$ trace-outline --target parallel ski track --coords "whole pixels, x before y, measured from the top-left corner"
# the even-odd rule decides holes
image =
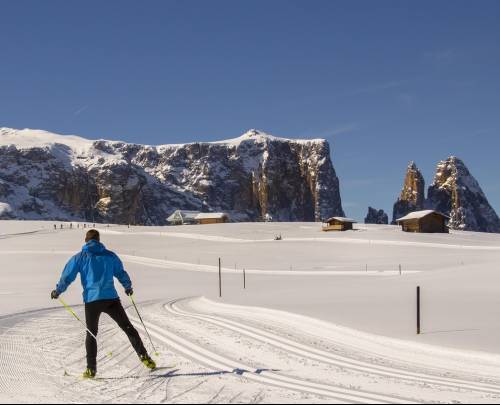
[[[208,367],[235,374],[239,374],[250,380],[267,385],[328,398],[344,403],[368,403],[373,404],[398,403],[402,404],[415,403],[417,402],[401,397],[381,394],[346,388],[303,380],[299,378],[282,375],[271,371],[262,371],[211,351],[166,329],[149,321],[144,321],[153,337],[166,344],[172,349],[193,360]],[[130,315],[131,321],[140,328],[140,320]],[[178,300],[165,304],[167,306],[174,304]],[[186,316],[181,313],[176,316]],[[170,312],[173,316],[175,313]]]
[[[475,391],[495,395],[500,395],[500,387],[495,385],[452,378],[440,377],[407,371],[371,364],[351,358],[348,358],[308,346],[269,332],[264,330],[217,316],[191,313],[180,309],[178,304],[183,301],[187,301],[190,299],[183,299],[165,304],[165,309],[170,313],[210,323],[254,339],[271,345],[287,352],[327,364],[341,367],[355,371],[369,373],[375,375],[420,383],[426,383],[434,385],[456,389]]]
[[[422,373],[413,372],[365,362],[357,359],[339,355],[300,343],[258,327],[259,318],[244,313],[230,314],[231,318],[227,319],[222,315],[208,314],[190,311],[189,304],[194,298],[185,298],[165,303],[157,302],[141,303],[146,304],[162,305],[168,315],[180,319],[190,319],[197,322],[207,323],[275,347],[284,352],[330,365],[373,375],[455,389],[462,391],[467,390],[494,395],[500,395],[500,387],[493,384],[461,379],[449,378]],[[224,355],[212,351],[201,344],[194,342],[168,330],[165,324],[146,320],[146,324],[154,338],[186,357],[204,366],[237,375],[256,383],[301,393],[305,393],[344,403],[415,403],[412,399],[349,388],[301,379],[300,377],[283,375],[276,372],[256,369]],[[0,364],[7,365],[19,360],[31,370],[30,365],[37,364],[48,370],[56,365],[58,356],[50,349],[57,348],[58,342],[47,333],[50,325],[44,320],[36,320],[28,328],[37,327],[40,339],[27,339],[26,331],[22,332],[13,330],[5,335],[0,335]],[[164,379],[154,375],[141,377],[133,375],[138,366],[115,378],[116,387],[112,388],[104,380],[84,385],[88,387],[92,386],[99,402],[117,400],[126,396],[135,395],[139,399],[155,394]],[[65,391],[75,386],[76,382],[63,383],[59,376],[40,373],[38,369],[26,374],[26,367],[12,367],[12,373],[0,377],[0,390],[6,393],[10,392],[14,395],[23,392],[24,385],[32,383],[42,388],[48,383],[44,378],[50,377],[50,385],[58,386]],[[126,361],[128,355],[125,349],[128,345],[121,342],[112,348],[118,356],[110,358],[101,358],[101,364],[105,370]],[[93,400],[84,390],[78,389],[73,393],[79,395],[80,400]],[[113,336],[118,332],[113,328],[103,330],[102,337],[109,335]],[[138,318],[130,316],[131,321],[140,329],[141,325]],[[132,380],[143,380],[139,387],[135,384],[130,384]],[[53,311],[42,310],[24,314],[30,316],[40,312]],[[252,326],[242,322],[246,319],[253,320]],[[73,357],[68,363],[74,364],[80,360]],[[45,392],[41,397],[46,398],[49,393]]]

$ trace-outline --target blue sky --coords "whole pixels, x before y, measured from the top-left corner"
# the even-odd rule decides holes
[[[331,141],[333,161],[341,181],[341,190],[346,213],[361,220],[370,205],[392,212],[392,205],[400,190],[408,161],[415,160],[430,183],[437,162],[453,154],[462,158],[479,181],[493,206],[500,212],[500,158],[500,1],[249,1],[85,1],[0,1],[0,126],[39,128],[62,133],[151,144],[172,143],[231,138],[253,127],[284,137],[323,137]]]

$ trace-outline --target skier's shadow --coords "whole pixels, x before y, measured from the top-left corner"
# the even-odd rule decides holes
[[[260,375],[264,372],[276,372],[281,371],[276,369],[256,369],[255,371],[251,371],[237,368],[232,371],[215,371],[209,372],[187,373],[179,373],[180,369],[176,369],[164,374],[157,375],[155,378],[164,378],[166,379],[180,377],[206,377],[215,376],[228,375],[232,374],[241,376],[248,373],[251,374],[256,374]]]

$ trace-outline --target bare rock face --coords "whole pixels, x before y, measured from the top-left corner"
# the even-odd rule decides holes
[[[413,161],[408,166],[402,191],[398,200],[394,206],[392,223],[395,224],[397,219],[401,218],[412,212],[418,211],[424,209],[425,201],[425,181],[421,172]]]
[[[441,212],[450,216],[450,220],[449,225],[451,229],[462,230],[500,233],[500,219],[489,203],[479,184],[469,171],[462,160],[451,156],[448,160],[439,162],[433,184],[429,187],[428,194],[427,207]]]
[[[0,216],[25,219],[79,220],[126,224],[165,224],[168,216],[176,209],[228,212],[234,221],[257,220],[269,214],[277,221],[318,221],[333,216],[343,216],[338,180],[330,158],[329,144],[324,140],[292,140],[274,137],[253,129],[235,140],[177,145],[149,146],[107,141],[92,141],[72,136],[63,136],[41,131],[0,128],[0,205]]]
[[[389,219],[387,214],[382,210],[378,210],[374,208],[370,207],[369,206],[367,216],[365,219],[365,224],[378,224],[383,225],[383,224],[387,225],[389,223]]]

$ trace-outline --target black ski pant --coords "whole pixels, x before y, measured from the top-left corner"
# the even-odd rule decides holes
[[[147,352],[137,331],[131,323],[119,299],[101,300],[85,304],[85,311],[87,328],[97,337],[100,314],[105,313],[109,315],[127,335],[133,347],[139,356],[146,355]],[[91,334],[87,332],[86,340],[87,362],[87,367],[96,370],[97,344],[96,340]]]

